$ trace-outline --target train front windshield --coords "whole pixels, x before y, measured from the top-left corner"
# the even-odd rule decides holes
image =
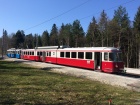
[[[109,53],[109,61],[116,61],[114,62],[122,61],[122,53],[120,52],[114,52],[112,53],[113,52]]]

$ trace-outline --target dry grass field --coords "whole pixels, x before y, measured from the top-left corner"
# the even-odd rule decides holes
[[[134,105],[140,98],[140,93],[132,91],[122,88],[114,87],[110,85],[106,85],[96,81],[92,81],[84,78],[79,78],[77,77],[60,74],[55,73],[48,69],[43,70],[36,68],[28,66],[24,64],[18,62],[6,61],[0,61],[0,104],[5,105]],[[108,102],[111,101],[110,103]]]

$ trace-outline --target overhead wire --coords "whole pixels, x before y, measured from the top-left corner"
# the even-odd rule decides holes
[[[87,3],[92,0],[88,0],[84,2],[83,3],[76,6],[58,15],[49,19],[42,22],[38,24],[28,28],[23,31],[26,31],[30,29],[34,28],[43,24],[57,18],[67,13],[68,13],[73,10],[78,8]],[[117,7],[121,5],[124,5],[134,1],[136,0],[131,0],[129,1],[128,1],[119,5],[115,6],[112,7],[105,10],[103,11],[108,11]],[[98,13],[95,13],[91,15],[84,17],[78,20],[82,20],[90,17],[96,14],[99,14],[101,12],[96,12]]]
[[[124,5],[134,1],[136,0],[130,0],[130,1],[123,3],[119,5],[114,6],[103,11],[108,11],[117,7],[121,5]],[[80,19],[78,20],[82,20],[89,17],[93,16],[93,14],[88,16],[87,16]],[[101,13],[102,12],[96,12],[98,13],[94,13],[94,15]]]
[[[28,28],[24,30],[24,31],[34,28],[43,24],[50,21],[63,15],[77,8],[78,8],[87,3],[92,0],[88,0],[84,2],[66,11],[56,16],[44,21],[43,22]]]

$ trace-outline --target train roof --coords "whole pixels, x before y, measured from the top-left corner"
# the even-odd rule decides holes
[[[58,49],[69,48],[69,46],[62,45],[60,46],[45,46],[39,47],[35,47],[35,49]]]
[[[104,51],[102,52],[106,51],[104,52],[109,51],[120,51],[120,49],[113,47],[81,47],[77,48],[70,48],[58,49],[61,50],[73,50],[74,51],[79,50],[92,51]]]
[[[34,51],[36,49],[22,49],[22,51]]]
[[[84,51],[82,50],[86,51],[90,51],[99,52],[97,51],[102,52],[109,52],[116,51],[120,52],[120,49],[113,47],[84,47],[70,48],[60,48],[58,49],[54,47],[52,48],[48,48],[46,49],[45,47],[41,47],[38,49],[21,49],[24,51],[36,51],[34,50],[39,51],[47,51],[45,50],[51,51],[52,49],[52,51],[56,50],[61,51]]]
[[[15,51],[17,49],[14,48],[10,48],[12,49],[8,49],[7,51]]]

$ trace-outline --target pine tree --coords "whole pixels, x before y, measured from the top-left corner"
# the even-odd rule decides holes
[[[138,10],[134,18],[134,27],[135,35],[135,39],[136,53],[136,58],[135,56],[136,60],[136,66],[137,68],[140,67],[140,7],[138,7]]]
[[[130,27],[130,21],[128,15],[127,11],[126,13],[126,8],[125,8],[121,6],[116,10],[115,9],[114,16],[113,20],[117,22],[117,23],[120,28],[118,34],[118,43],[119,45],[117,46],[121,47],[119,46],[124,47],[123,43],[121,42],[125,40],[126,37],[127,39],[127,36],[125,36],[127,31]]]
[[[41,37],[42,36],[38,35],[38,45],[36,46],[41,47],[42,46],[42,42]]]
[[[25,37],[25,43],[24,41],[26,48],[32,49],[33,47],[33,35],[31,34],[27,35]]]
[[[116,21],[112,20],[110,21],[108,21],[108,46],[113,47],[111,46],[115,47],[118,47],[118,35],[120,28],[120,27]]]
[[[99,38],[100,34],[98,29],[98,25],[96,21],[95,17],[93,17],[92,22],[90,22],[87,33],[86,38],[87,42],[87,46],[98,46],[99,44],[98,43],[100,36]]]
[[[71,46],[71,39],[72,31],[71,33],[72,25],[70,24],[66,24],[65,26],[63,23],[59,32],[59,44],[62,45]]]
[[[107,15],[104,10],[101,12],[99,24],[99,28],[101,35],[101,46],[103,47],[104,46],[108,46],[108,40],[107,27],[108,19]],[[105,44],[105,42],[106,42],[106,43]]]
[[[130,26],[130,22],[127,11],[125,10],[127,9],[121,6],[116,10],[115,9],[114,16],[113,20],[117,22],[117,23],[120,28],[118,31],[117,38],[118,36],[118,47],[121,47],[125,52],[123,56],[125,63],[127,66],[128,68],[129,66],[129,64],[131,59],[132,53],[130,51],[132,48],[132,44],[130,38],[131,40],[132,35],[130,31],[131,31],[130,28],[131,30]]]
[[[72,38],[73,44],[72,42],[72,47],[80,47],[84,46],[85,43],[83,43],[85,40],[84,31],[81,25],[79,20],[75,20],[73,23],[72,28]]]
[[[32,41],[33,45],[33,48],[38,47],[38,34],[34,34],[33,39],[33,43]]]
[[[54,25],[53,23],[52,29],[50,35],[50,45],[54,46],[58,45],[58,30],[55,23]]]
[[[16,44],[15,48],[22,48],[24,44],[24,42],[25,36],[24,31],[20,30],[22,31],[18,30],[15,36],[14,35],[15,39],[15,46]]]
[[[66,45],[66,40],[65,35],[66,37],[65,30],[65,26],[62,22],[62,25],[59,31],[58,38],[59,36],[59,44],[62,45]]]
[[[49,44],[49,34],[47,30],[43,32],[42,37],[42,46],[48,46]]]

